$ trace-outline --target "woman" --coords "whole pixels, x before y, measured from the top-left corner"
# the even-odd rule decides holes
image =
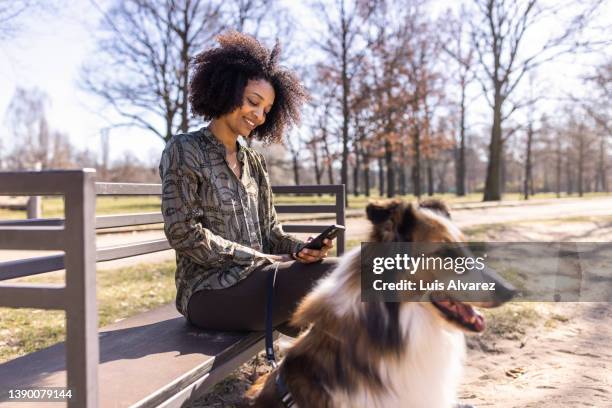
[[[277,325],[288,320],[297,304],[319,278],[335,265],[336,259],[326,258],[332,244],[328,239],[321,250],[302,249],[303,242],[285,233],[278,222],[273,205],[271,187],[263,155],[237,141],[239,136],[250,137],[269,143],[281,141],[284,129],[299,122],[299,109],[308,96],[293,73],[278,65],[279,49],[278,45],[270,52],[252,37],[231,31],[218,37],[220,46],[196,55],[190,78],[190,101],[192,112],[211,123],[201,130],[175,136],[168,143],[162,155],[159,169],[163,184],[162,207],[166,235],[177,256],[176,284],[177,288],[176,308],[193,324],[202,328],[220,330],[262,330],[264,326],[266,276],[277,268],[273,323]]]

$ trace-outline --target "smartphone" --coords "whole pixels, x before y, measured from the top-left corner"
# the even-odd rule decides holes
[[[323,246],[323,240],[328,239],[333,240],[337,236],[339,232],[345,230],[345,226],[335,224],[328,227],[321,233],[316,237],[305,245],[302,249],[304,248],[320,250]]]

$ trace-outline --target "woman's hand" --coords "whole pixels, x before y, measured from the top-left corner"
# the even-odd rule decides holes
[[[277,262],[286,262],[294,260],[288,255],[280,255],[266,254],[260,253],[259,255],[267,259],[272,263]]]
[[[295,259],[299,262],[306,264],[316,262],[321,260],[327,257],[328,253],[334,246],[333,241],[329,239],[325,239],[323,242],[324,246],[320,250],[304,248],[299,252],[295,255]],[[314,237],[310,237],[307,242],[311,241]]]

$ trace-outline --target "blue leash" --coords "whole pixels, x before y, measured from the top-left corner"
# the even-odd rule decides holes
[[[265,345],[267,361],[274,369],[277,365],[273,344],[273,324],[272,320],[273,316],[273,301],[276,277],[279,264],[277,261],[275,269],[268,274],[266,288],[267,286],[266,297],[266,310],[265,333]]]
[[[266,305],[265,328],[265,343],[266,357],[268,362],[274,369],[278,367],[273,346],[273,324],[272,320],[273,314],[273,301],[276,278],[279,264],[277,261],[275,269],[269,273],[267,277],[266,288]],[[291,393],[288,388],[279,369],[276,374],[275,382],[278,396],[284,407],[289,408],[295,406],[295,402]]]

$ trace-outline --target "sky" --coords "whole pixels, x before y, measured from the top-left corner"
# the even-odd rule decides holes
[[[15,86],[38,87],[49,95],[51,103],[47,113],[51,128],[68,134],[72,143],[79,149],[88,149],[100,152],[100,129],[108,124],[97,112],[101,105],[99,100],[79,88],[78,83],[82,63],[95,51],[94,31],[102,14],[87,0],[69,1],[70,7],[62,8],[51,16],[35,16],[35,23],[28,19],[25,26],[17,36],[9,42],[0,42],[0,130],[2,136],[6,135],[5,113],[15,90]],[[163,148],[163,142],[157,137],[141,129],[124,129],[111,131],[110,150],[111,159],[119,159],[129,152],[146,163],[151,163],[158,158]]]
[[[48,15],[28,15],[18,35],[9,41],[0,41],[0,134],[4,148],[11,145],[7,135],[5,111],[17,86],[37,87],[49,94],[51,103],[47,113],[51,128],[68,134],[73,144],[80,149],[88,148],[100,152],[100,129],[106,126],[107,122],[97,114],[101,105],[97,99],[79,88],[78,81],[81,65],[95,50],[94,34],[102,13],[88,0],[58,1],[71,7],[63,7]],[[128,152],[146,163],[155,163],[163,148],[163,142],[157,136],[143,130],[122,128],[111,132],[110,141],[110,154],[112,160],[121,158]],[[589,69],[595,60],[587,58],[570,58],[555,64],[540,76],[543,86],[547,86],[561,94],[565,92],[580,92],[581,84],[576,78],[577,74]],[[316,24],[296,2],[287,1],[301,17],[301,26]],[[611,0],[599,16],[612,16]],[[98,4],[105,7],[109,0],[99,0]],[[539,35],[536,31],[531,42],[536,43]],[[481,106],[482,115],[486,116],[487,109]],[[543,32],[549,28],[542,27]]]

